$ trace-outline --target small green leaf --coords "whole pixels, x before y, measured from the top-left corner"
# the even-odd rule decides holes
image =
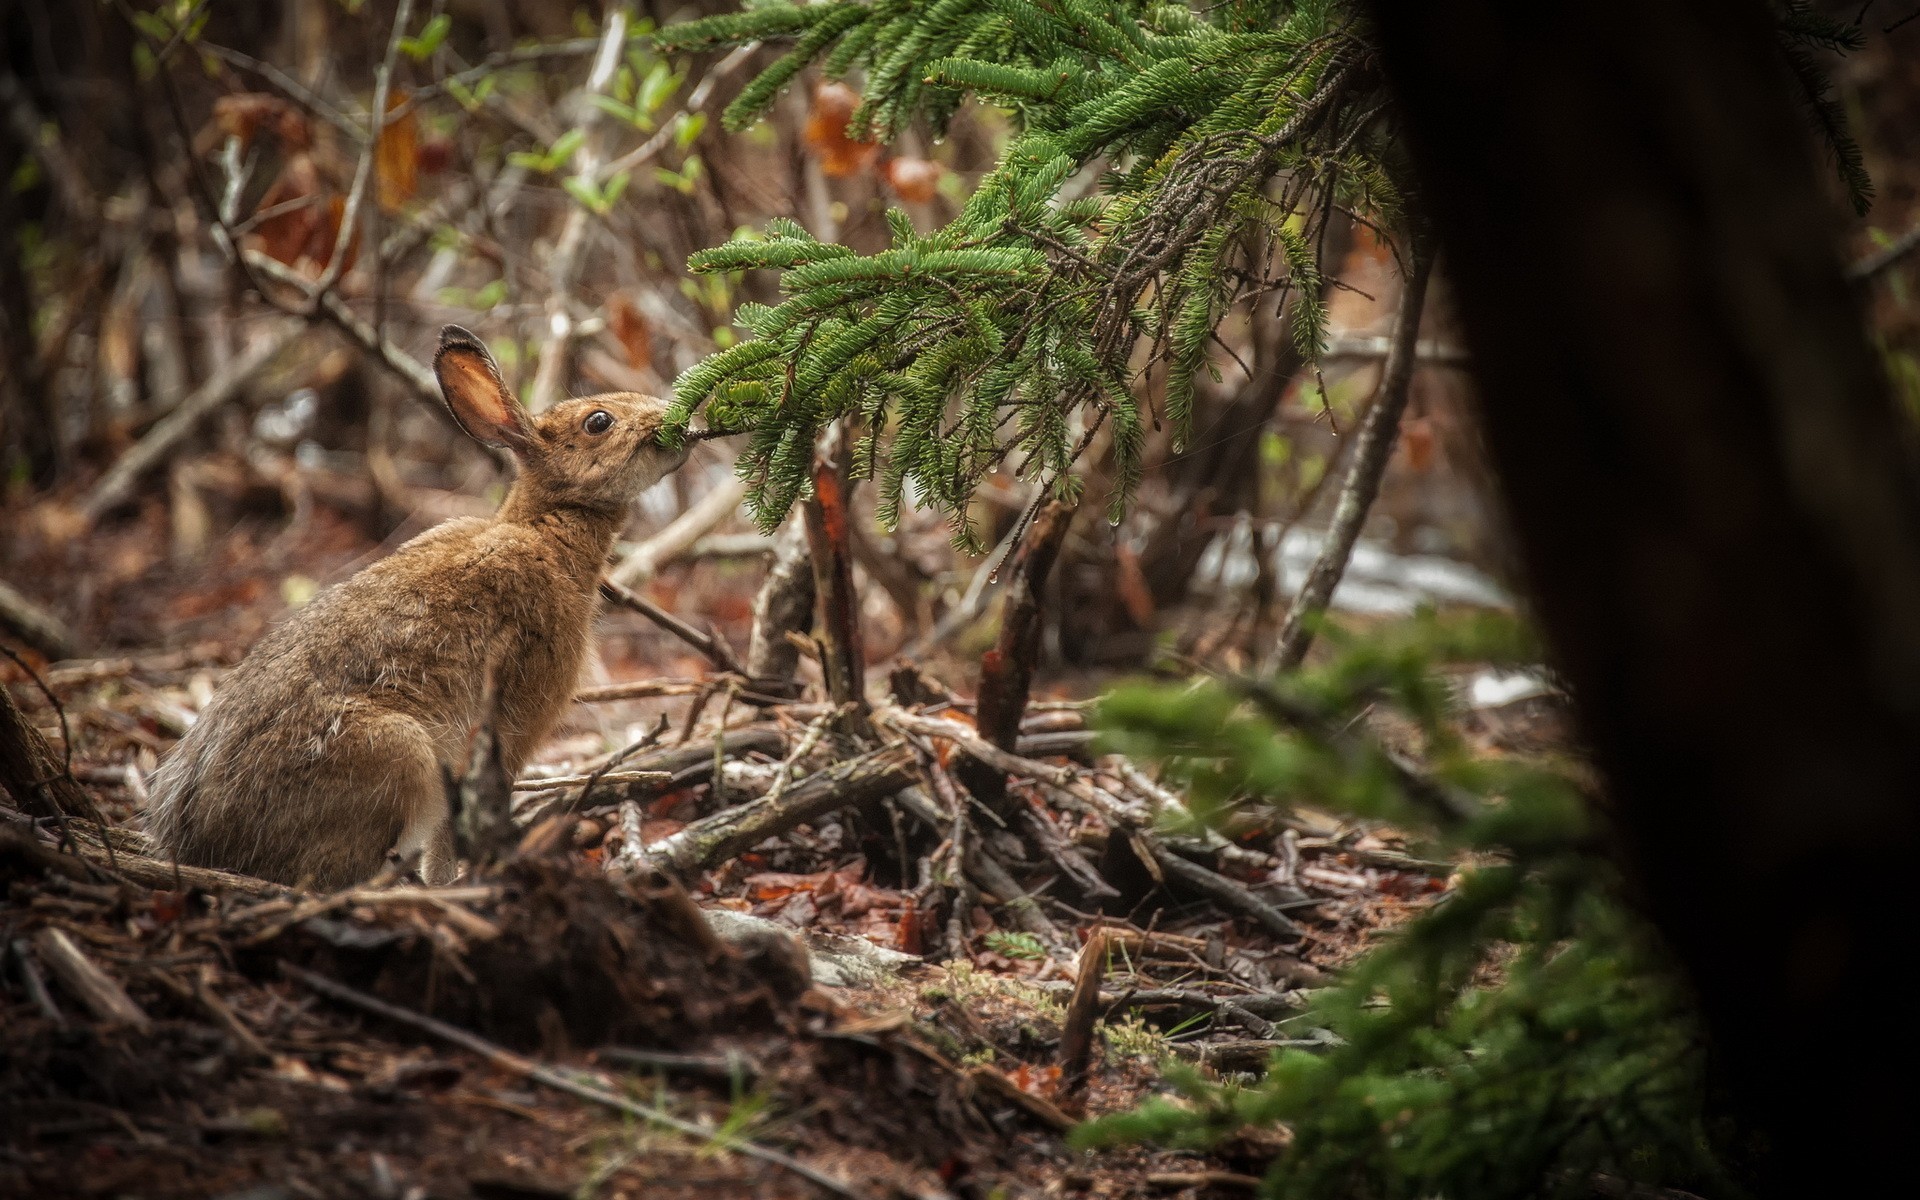
[[[641,84],[634,106],[640,113],[650,116],[669,100],[682,83],[682,78],[671,70],[665,61],[655,63]]]
[[[566,132],[550,146],[546,154],[547,170],[554,171],[565,165],[585,141],[586,135],[583,129],[575,128]]]
[[[707,124],[707,119],[705,113],[684,113],[678,119],[675,130],[674,139],[677,147],[684,151],[700,136]]]
[[[626,189],[630,181],[629,172],[621,171],[610,177],[601,188],[601,196],[609,209],[617,202]]]
[[[561,187],[573,198],[591,211],[599,215],[604,215],[608,207],[607,202],[597,187],[589,180],[582,176],[571,176],[561,180]]]
[[[592,103],[602,111],[614,116],[627,123],[634,123],[638,114],[633,107],[609,96],[595,95],[590,98]]]
[[[131,21],[147,36],[163,45],[171,39],[173,30],[169,24],[154,14],[135,10],[129,14]]]
[[[400,50],[416,62],[425,61],[443,44],[451,28],[451,18],[444,12],[432,18],[417,37],[401,38]]]

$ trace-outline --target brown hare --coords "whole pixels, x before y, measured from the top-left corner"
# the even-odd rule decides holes
[[[422,878],[443,883],[455,872],[442,765],[460,771],[471,732],[485,718],[493,721],[505,770],[515,773],[568,704],[587,646],[601,572],[633,499],[687,457],[658,443],[665,403],[636,393],[567,400],[534,419],[510,394],[484,344],[460,326],[446,326],[433,364],[447,404],[462,429],[482,443],[511,450],[521,470],[494,516],[447,521],[313,600],[261,641],[229,677],[152,778],[148,825],[161,851],[187,864],[225,868],[284,883],[331,889],[361,881],[382,866],[390,852],[422,855]]]

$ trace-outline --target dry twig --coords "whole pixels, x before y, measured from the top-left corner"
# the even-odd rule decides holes
[[[640,1103],[575,1078],[555,1068],[514,1053],[465,1030],[371,996],[329,978],[282,961],[280,969],[290,977],[324,996],[423,1032],[485,1058],[491,1065],[570,1095],[619,1111],[791,1171],[834,1195],[862,1200],[848,1185],[785,1154],[732,1135],[721,1141],[719,1132],[676,1117],[657,1108]]]

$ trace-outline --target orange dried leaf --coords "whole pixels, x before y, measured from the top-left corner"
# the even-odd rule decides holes
[[[324,203],[314,198],[312,203],[280,212],[257,221],[253,233],[262,252],[283,264],[293,266],[306,251],[324,217]],[[257,211],[264,212],[296,201],[317,197],[325,188],[311,154],[300,153],[290,156],[260,201]]]
[[[1406,466],[1413,472],[1425,473],[1432,469],[1436,453],[1436,436],[1431,419],[1423,416],[1404,419],[1401,426],[1401,444],[1404,450]]]
[[[617,292],[609,299],[607,317],[608,327],[622,347],[629,365],[637,369],[649,369],[652,364],[652,351],[650,327],[646,319],[630,296],[624,292]]]
[[[878,156],[879,144],[849,137],[848,124],[860,101],[859,93],[844,83],[826,82],[816,88],[811,109],[803,133],[804,141],[815,153],[824,174],[830,177],[850,177],[868,168]]]
[[[276,137],[290,150],[305,150],[311,145],[311,129],[304,115],[285,99],[266,93],[240,93],[221,97],[213,103],[212,126],[221,135],[238,139],[243,149],[250,147],[263,132]]]
[[[410,110],[398,117],[390,119],[379,136],[374,155],[375,197],[382,211],[391,212],[398,210],[418,192],[417,170],[419,162],[418,125],[414,111]],[[389,114],[406,102],[407,94],[398,90],[389,97],[388,108]]]
[[[1151,629],[1156,610],[1150,586],[1141,567],[1137,553],[1123,543],[1116,547],[1116,589],[1123,606],[1136,626],[1143,629]]]

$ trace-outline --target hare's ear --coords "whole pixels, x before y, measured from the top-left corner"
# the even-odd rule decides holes
[[[472,333],[456,324],[443,327],[433,366],[451,414],[462,429],[477,441],[523,454],[533,446],[533,432],[523,407],[505,387],[495,362],[483,343]]]

